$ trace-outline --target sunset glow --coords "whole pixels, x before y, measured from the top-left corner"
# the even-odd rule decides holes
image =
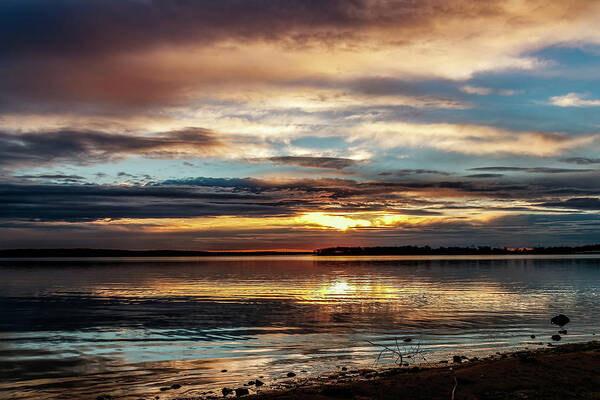
[[[95,247],[235,250],[298,248],[309,250],[324,245],[470,245],[474,243],[513,247],[600,242],[599,131],[600,3],[593,1],[430,1],[410,3],[384,0],[310,2],[295,0],[282,7],[278,1],[233,1],[180,3],[124,0],[112,2],[0,2],[0,32],[5,37],[0,88],[0,186],[3,247]]]

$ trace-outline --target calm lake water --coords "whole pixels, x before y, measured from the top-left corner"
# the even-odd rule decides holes
[[[593,340],[600,331],[600,255],[573,257],[388,257],[316,258],[311,256],[226,258],[43,260],[0,260],[0,399],[87,399],[103,394],[135,399],[160,395],[161,399],[194,396],[226,386],[237,387],[262,375],[267,388],[283,384],[291,370],[300,379],[346,368],[373,367],[382,344],[395,347],[397,338],[402,351],[419,350],[429,363],[455,355],[487,355],[501,351],[545,346],[557,329],[548,320],[559,312],[572,317],[562,342]],[[159,388],[181,383],[182,388],[161,393]],[[389,365],[394,360],[388,357],[379,360],[379,366]]]

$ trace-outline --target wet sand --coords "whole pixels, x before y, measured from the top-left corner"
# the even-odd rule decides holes
[[[292,389],[259,393],[245,398],[256,400],[293,399],[299,400],[312,399],[457,399],[600,399],[600,341],[584,343],[561,345],[539,350],[508,353],[480,360],[446,364],[431,368],[409,367],[391,369],[375,373],[371,371],[358,371],[360,378],[349,379],[337,373],[329,382],[296,387]]]

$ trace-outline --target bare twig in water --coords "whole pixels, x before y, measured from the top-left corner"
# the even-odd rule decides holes
[[[387,345],[374,342],[367,340],[368,343],[375,347],[382,348],[375,361],[376,365],[387,353],[394,359],[394,363],[402,366],[407,364],[406,359],[414,360],[418,358],[426,362],[427,362],[425,355],[420,342],[409,344],[405,342],[399,342],[398,339],[394,339],[395,346],[391,347]]]
[[[451,400],[454,400],[455,398],[455,391],[457,387],[458,384],[456,376],[454,376],[454,386],[452,391]]]

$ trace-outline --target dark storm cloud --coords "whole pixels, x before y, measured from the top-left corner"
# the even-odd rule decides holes
[[[420,169],[402,169],[397,171],[391,172],[385,172],[378,174],[381,176],[388,176],[393,175],[401,177],[413,175],[435,175],[450,176],[451,174],[447,172],[443,171],[436,170]]]
[[[600,158],[594,158],[576,157],[573,157],[569,158],[559,160],[566,163],[570,163],[582,165],[596,164],[600,164]]]
[[[127,187],[87,185],[17,185],[5,184],[0,186],[0,218],[51,221],[87,221],[108,218],[181,218],[199,216],[211,216],[230,215],[251,216],[278,215],[289,211],[289,207],[274,198],[248,193],[240,193],[201,191],[195,188],[146,187],[142,186]]]
[[[594,169],[568,169],[562,168],[540,167],[525,168],[521,167],[497,166],[492,167],[484,167],[472,168],[469,170],[476,171],[488,171],[511,172],[515,172],[538,173],[554,174],[569,173],[577,173],[594,171]]]
[[[361,182],[349,179],[303,179],[281,182],[250,178],[212,178],[199,177],[127,186],[80,184],[0,184],[0,219],[18,225],[25,221],[73,222],[128,218],[138,219],[159,218],[180,218],[226,216],[262,217],[269,216],[292,216],[305,212],[391,212],[413,215],[442,215],[445,209],[495,210],[527,211],[526,205],[516,210],[511,202],[518,200],[536,207],[563,208],[587,210],[598,209],[599,200],[590,197],[584,199],[556,200],[559,191],[561,196],[575,196],[586,190],[589,196],[600,195],[592,182],[571,183],[567,186],[561,186],[561,182],[545,182],[518,185],[476,181],[447,181],[433,182],[377,181]],[[491,208],[477,204],[465,204],[462,199],[466,197],[493,200],[501,203]],[[502,202],[508,202],[506,207],[502,207]]]
[[[292,165],[307,168],[334,169],[339,170],[350,167],[356,166],[360,163],[355,160],[346,158],[326,157],[291,156],[283,156],[279,157],[270,157],[265,160],[282,165]]]
[[[89,164],[117,159],[129,155],[148,155],[157,154],[166,158],[177,157],[179,151],[186,148],[192,148],[197,151],[206,153],[224,146],[212,131],[199,128],[188,128],[190,129],[168,132],[164,132],[154,136],[141,136],[122,134],[115,134],[93,131],[82,131],[68,130],[14,134],[0,131],[0,167],[10,167],[35,166],[57,163]]]
[[[37,174],[35,175],[18,175],[13,177],[17,179],[48,180],[74,181],[73,182],[85,181],[84,177],[77,175],[55,174]]]
[[[562,201],[550,202],[540,204],[545,207],[558,207],[571,209],[594,210],[600,210],[600,198],[573,198],[566,200]]]
[[[160,186],[185,186],[218,187],[236,191],[248,191],[253,193],[284,192],[292,197],[309,194],[323,201],[348,201],[355,198],[360,201],[384,205],[386,200],[410,200],[404,197],[406,193],[420,193],[433,198],[451,195],[455,196],[476,195],[491,199],[521,199],[539,202],[539,199],[552,196],[575,196],[583,194],[592,195],[600,192],[596,176],[590,176],[589,179],[580,179],[575,182],[568,178],[549,179],[541,181],[520,183],[479,181],[466,179],[447,181],[376,180],[363,182],[351,179],[301,179],[279,182],[248,178],[212,178],[202,177],[166,180],[154,184]]]
[[[477,174],[467,175],[464,177],[469,178],[481,179],[492,178],[497,178],[505,176],[502,174],[487,174],[483,173],[485,174]]]

